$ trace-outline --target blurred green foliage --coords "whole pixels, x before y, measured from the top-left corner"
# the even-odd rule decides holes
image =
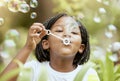
[[[96,32],[101,31],[110,24],[116,25],[115,26],[119,29],[117,30],[120,31],[120,7],[119,3],[120,5],[120,0],[91,0],[93,1],[89,0],[53,0],[56,5],[55,10],[54,8],[54,12],[58,12],[62,11],[61,12],[65,11],[72,15],[77,17],[84,23],[88,30],[89,30],[90,34],[96,34]],[[99,22],[93,20],[96,18],[100,19],[99,20]]]

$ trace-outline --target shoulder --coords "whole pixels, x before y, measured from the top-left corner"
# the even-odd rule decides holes
[[[47,66],[49,62],[40,62],[36,60],[31,60],[33,61],[26,62],[24,66],[24,68],[28,68],[32,71],[30,72],[31,80],[32,81],[38,81],[39,77],[39,76],[42,72],[43,71],[43,67],[47,67]]]
[[[47,62],[40,62],[36,60],[31,60],[33,61],[26,62],[24,66],[26,68],[33,68],[31,69],[35,70],[42,68],[40,67],[44,65],[45,66],[49,63]]]

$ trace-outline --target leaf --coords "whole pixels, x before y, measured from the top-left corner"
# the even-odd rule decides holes
[[[104,67],[103,76],[103,81],[114,81],[114,63],[110,60],[109,56],[112,54],[108,53],[106,54],[106,58],[105,62],[103,62]]]
[[[32,69],[30,68],[24,68],[22,69],[21,70],[21,71],[17,80],[18,81],[31,81],[31,79]]]
[[[0,81],[7,81],[12,77],[13,77],[19,73],[20,72],[20,68],[16,68],[16,69],[10,71],[2,76],[1,75]]]
[[[93,63],[87,62],[89,63],[86,63],[78,73],[75,78],[74,81],[82,81],[83,78],[86,72],[87,72],[89,68],[93,66]]]
[[[42,67],[41,70],[40,76],[38,81],[47,81],[48,79],[47,70],[45,66],[44,65],[40,66]]]

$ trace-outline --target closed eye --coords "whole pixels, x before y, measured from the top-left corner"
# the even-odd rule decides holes
[[[54,32],[63,32],[63,30],[57,30]]]
[[[78,35],[80,33],[76,32],[70,32],[73,34]]]

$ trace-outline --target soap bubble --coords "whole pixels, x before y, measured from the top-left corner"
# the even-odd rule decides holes
[[[106,53],[104,49],[100,47],[96,46],[92,48],[94,49],[92,52],[94,59],[99,59],[104,60],[106,58],[104,58]]]
[[[109,58],[111,61],[116,62],[119,60],[118,55],[116,54],[112,54],[114,55],[110,55]]]
[[[4,19],[0,17],[0,25],[1,27],[4,23]]]
[[[4,53],[3,57],[6,58],[4,57],[9,58],[14,54],[15,54],[16,50],[16,46],[17,46],[16,42],[12,39],[6,39],[3,43],[3,47],[4,49],[2,53],[3,55]]]
[[[95,0],[100,3],[103,1],[101,0]]]
[[[113,36],[112,32],[107,31],[106,30],[105,35],[107,38],[112,38]]]
[[[99,17],[95,17],[93,18],[94,22],[99,23],[101,22],[101,18]]]
[[[112,49],[111,47],[112,52],[118,52],[120,49],[120,42],[116,42],[112,43]]]
[[[10,0],[8,3],[8,9],[12,12],[18,12],[20,1],[21,0]]]
[[[5,47],[15,47],[16,45],[14,41],[15,40],[8,39],[7,41],[6,39],[4,43]]]
[[[79,27],[77,23],[71,23],[70,28],[69,26],[70,31],[77,31],[78,26]]]
[[[105,36],[108,38],[112,38],[113,36],[114,35],[115,35],[117,30],[116,26],[112,25],[114,24],[109,24],[105,31]]]
[[[115,26],[112,24],[108,25],[109,32],[110,31],[115,31],[116,32],[117,30],[116,26]]]
[[[8,31],[7,32],[5,36],[6,40],[10,39],[8,40],[14,40],[16,43],[19,39],[20,35],[18,31],[14,29],[12,29]]]
[[[19,7],[19,11],[24,12],[22,13],[26,13],[29,12],[30,8],[28,4],[24,2],[22,3],[21,3]]]
[[[105,8],[99,8],[99,12],[105,14],[103,13],[107,13],[106,12]]]
[[[0,1],[0,7],[4,6],[4,3]]]
[[[0,54],[3,59],[8,59],[10,56],[7,52],[3,51],[0,53]]]
[[[38,6],[38,1],[36,0],[31,0],[30,3],[30,7],[35,8]]]
[[[30,16],[32,18],[30,19],[35,19],[37,17],[37,13],[36,12],[32,12]]]
[[[109,1],[103,1],[103,4],[108,6],[110,3]]]
[[[85,17],[83,13],[78,13],[77,18],[79,19],[77,20],[82,19]]]
[[[77,32],[78,30],[78,26],[79,28],[78,23],[69,23],[65,25],[67,29],[67,32],[71,33],[72,32]]]

